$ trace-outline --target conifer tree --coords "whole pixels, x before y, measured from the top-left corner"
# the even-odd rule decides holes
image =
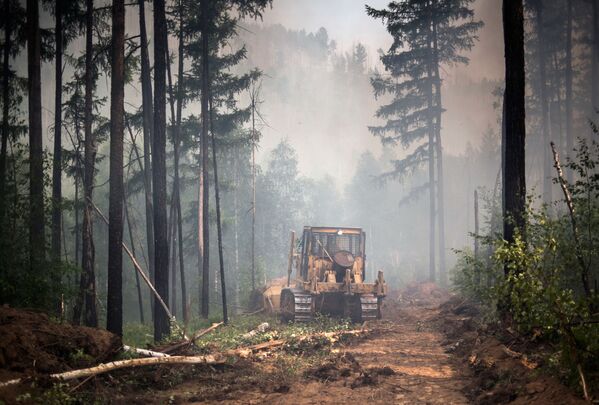
[[[435,218],[439,212],[441,278],[442,283],[445,276],[443,180],[441,134],[441,119],[443,111],[441,92],[440,66],[445,64],[468,63],[468,58],[462,55],[463,51],[471,49],[476,38],[476,33],[483,23],[474,20],[473,12],[470,7],[472,0],[430,0],[426,1],[411,0],[402,2],[391,2],[387,9],[379,10],[367,6],[366,11],[371,17],[383,20],[394,39],[390,49],[380,57],[388,75],[378,74],[373,77],[372,82],[375,98],[390,94],[394,99],[377,110],[376,117],[386,121],[383,125],[369,127],[370,131],[381,139],[383,143],[400,144],[405,148],[416,147],[404,158],[394,162],[394,171],[388,175],[400,178],[412,173],[427,162],[428,168],[429,212],[429,279],[436,280],[435,240]],[[435,180],[435,161],[437,165],[437,177]],[[436,206],[438,192],[439,211]]]
[[[256,0],[246,1],[234,0],[200,1],[199,3],[189,0],[185,6],[187,13],[184,25],[189,38],[186,48],[192,64],[192,76],[185,82],[191,98],[200,98],[201,104],[202,124],[200,148],[202,173],[200,203],[202,219],[201,228],[202,253],[201,280],[201,317],[208,317],[209,311],[210,278],[209,257],[209,180],[208,172],[209,164],[209,94],[212,94],[216,106],[220,105],[218,93],[231,95],[249,87],[250,76],[246,75],[242,78],[238,78],[225,71],[245,57],[245,48],[226,56],[219,55],[219,50],[227,40],[236,34],[236,25],[238,20],[246,16],[254,18],[260,17],[263,9],[270,4],[271,0]],[[231,110],[227,120],[222,120],[213,112],[215,133],[226,133],[225,128],[220,126],[222,122],[235,123],[245,113],[236,109],[234,99],[227,97],[225,103]],[[224,86],[216,84],[220,81],[231,81]],[[239,87],[241,80],[246,84]],[[233,16],[232,9],[237,10]],[[245,110],[246,118],[249,111]]]

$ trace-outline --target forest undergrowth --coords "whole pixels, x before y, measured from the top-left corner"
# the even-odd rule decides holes
[[[468,249],[457,251],[459,259],[453,273],[453,282],[457,291],[463,296],[478,302],[483,311],[483,317],[487,325],[502,325],[538,347],[543,346],[543,362],[545,370],[559,377],[587,398],[599,396],[599,338],[599,295],[597,289],[599,274],[596,263],[599,259],[599,144],[596,140],[588,141],[581,139],[575,151],[576,156],[560,164],[558,155],[553,157],[557,174],[553,181],[561,186],[564,197],[549,205],[538,203],[536,198],[528,197],[525,229],[519,229],[515,242],[511,244],[502,239],[497,220],[501,202],[487,197],[487,225],[485,230],[475,236],[475,250]],[[562,171],[567,171],[574,180],[568,181]],[[594,135],[598,133],[597,126],[591,125]]]

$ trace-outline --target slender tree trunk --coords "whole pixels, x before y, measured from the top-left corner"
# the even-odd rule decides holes
[[[209,314],[209,291],[210,287],[209,272],[209,193],[208,166],[208,131],[209,127],[208,106],[209,97],[208,93],[209,85],[209,38],[208,25],[209,23],[208,14],[210,6],[208,0],[201,0],[201,19],[202,41],[202,79],[201,102],[202,128],[201,142],[203,189],[202,198],[203,204],[202,209],[203,225],[202,223],[203,239],[202,286],[201,309],[201,314],[203,318],[208,318]]]
[[[178,221],[175,206],[175,198],[174,193],[171,196],[170,221],[168,222],[169,232],[169,241],[168,245],[171,251],[170,255],[171,259],[170,266],[171,274],[171,297],[170,309],[173,316],[177,316],[177,297],[176,290],[177,284],[176,259],[177,255],[176,232],[176,222]]]
[[[234,193],[234,243],[235,265],[235,277],[232,278],[234,284],[233,288],[234,292],[234,306],[233,310],[236,314],[238,312],[234,309],[240,307],[239,302],[239,283],[238,279],[240,274],[239,257],[239,199],[238,195],[240,186],[239,177],[238,160],[233,156],[234,174],[234,182],[235,186]]]
[[[503,164],[503,227],[504,239],[510,243],[514,243],[516,227],[523,233],[525,229],[525,204],[526,194],[525,171],[525,97],[524,46],[523,11],[522,0],[503,0],[503,30],[504,34],[506,85],[504,99],[504,117],[505,133],[502,158]],[[508,270],[506,265],[506,275]]]
[[[174,163],[175,167],[176,197],[177,225],[179,256],[179,264],[181,283],[181,293],[182,307],[184,323],[187,324],[189,320],[186,282],[184,262],[183,241],[183,225],[182,220],[180,175],[179,170],[180,148],[181,128],[183,101],[184,57],[183,21],[181,1],[180,4],[178,50],[179,54],[178,63],[177,102],[175,137]]]
[[[252,150],[252,208],[251,253],[251,271],[252,291],[255,291],[256,287],[255,278],[255,241],[256,209],[256,170],[255,153],[257,144],[255,124],[256,98],[256,93],[254,88],[251,101],[252,105],[252,145],[251,143]]]
[[[145,202],[148,203],[147,197],[149,196],[148,192],[148,188],[146,188],[150,185],[146,183],[145,178],[146,171],[145,167],[145,163],[142,163],[142,159],[137,144],[126,115],[125,116],[125,125],[127,128],[131,141],[132,148],[135,155],[136,161],[138,165],[140,173],[143,173],[144,177],[144,182],[143,182]],[[154,295],[150,290],[150,305],[151,319],[153,319],[154,313],[154,308],[153,303]],[[153,264],[148,257],[147,261],[144,254],[144,260],[146,263],[147,268],[153,267]],[[151,244],[153,252],[153,239]],[[146,227],[148,222],[146,217]],[[144,207],[148,208],[147,203]],[[153,217],[151,221],[153,225]],[[153,277],[150,277],[151,282]],[[146,209],[146,215],[148,212]],[[143,253],[143,247],[142,249],[142,255]],[[153,236],[153,230],[152,233]]]
[[[599,109],[599,3],[595,0],[591,1],[593,14],[592,19],[593,29],[592,39],[592,47],[591,56],[592,60],[591,67],[591,86],[592,116],[594,116],[596,111]]]
[[[122,271],[123,211],[124,192],[123,181],[123,151],[124,129],[124,76],[125,72],[124,59],[125,11],[124,0],[114,0],[112,7],[112,52],[111,75],[110,148],[109,217],[108,254],[107,314],[107,330],[122,336],[123,318]]]
[[[183,79],[184,60],[183,37],[183,26],[181,5],[179,2],[180,14],[179,18],[178,49],[179,56],[178,61],[178,76],[177,91],[176,98],[173,91],[172,78],[170,66],[170,57],[167,43],[167,67],[169,92],[171,112],[171,120],[173,127],[174,180],[173,181],[172,203],[176,211],[173,218],[176,218],[176,227],[174,231],[176,235],[173,234],[173,240],[177,239],[178,255],[173,254],[173,257],[178,256],[181,281],[181,293],[182,307],[184,322],[188,323],[186,284],[184,265],[183,240],[180,180],[179,164],[180,158],[180,140],[182,113],[183,91],[182,83]],[[176,277],[173,273],[173,295],[177,289],[175,283]],[[173,296],[173,302],[176,302],[176,296]],[[174,262],[172,266],[174,272],[175,266]],[[175,111],[175,98],[176,100],[176,114]],[[173,244],[173,249],[177,248]],[[174,307],[173,305],[173,313],[175,312]]]
[[[203,190],[204,186],[202,173],[200,171],[198,179],[198,211],[197,215],[198,221],[197,225],[198,229],[198,247],[197,251],[198,255],[198,291],[198,298],[200,303],[199,308],[199,315],[202,316],[202,311],[201,300],[203,288],[202,278],[203,274],[203,248],[204,244],[203,239]]]
[[[220,199],[218,176],[218,168],[216,154],[216,146],[213,122],[213,108],[211,94],[210,97],[210,126],[212,145],[212,155],[215,186],[215,197],[217,221],[217,232],[219,257],[220,275],[223,319],[223,323],[228,324],[228,313],[226,291],[223,251],[221,218]]]
[[[542,1],[538,1],[536,8],[537,44],[539,75],[539,101],[541,105],[541,127],[543,158],[543,203],[550,204],[552,200],[551,157],[549,145],[548,106],[546,91],[546,77],[545,56],[543,6]]]
[[[93,222],[92,218],[93,210],[91,203],[93,191],[96,151],[97,147],[95,137],[92,131],[92,102],[94,81],[92,61],[93,57],[93,0],[86,0],[87,9],[86,22],[86,45],[85,68],[84,137],[84,179],[83,183],[84,191],[84,211],[82,227],[82,273],[80,286],[83,291],[85,314],[85,325],[93,327],[97,326],[96,292],[95,277],[95,250],[93,240]],[[81,309],[75,307],[74,314],[77,323]]]
[[[55,9],[55,40],[56,44],[55,65],[55,100],[54,123],[54,148],[53,159],[52,218],[52,243],[51,247],[53,260],[59,263],[61,256],[61,228],[62,216],[61,212],[62,190],[61,178],[62,168],[62,67],[63,40],[62,31],[62,0],[56,0]]]
[[[428,112],[427,116],[428,138],[428,145],[429,153],[428,160],[429,182],[429,280],[433,283],[436,279],[435,246],[435,217],[436,213],[435,202],[435,176],[434,172],[435,168],[435,139],[436,133],[433,121],[433,70],[432,66],[433,62],[433,54],[431,46],[432,33],[429,32],[428,44],[429,58],[427,62],[427,76],[428,80],[427,91],[427,104]],[[430,17],[429,31],[432,31],[432,9],[429,9]]]
[[[442,285],[447,285],[445,239],[444,183],[443,154],[441,138],[442,106],[441,78],[440,77],[439,66],[437,28],[437,23],[433,20],[432,28],[433,30],[433,40],[435,87],[435,103],[437,108],[435,130],[436,159],[437,167],[437,181],[438,221],[439,261],[439,280]],[[435,0],[434,5],[438,4]]]
[[[134,257],[136,257],[134,237],[133,236],[133,232],[130,215],[129,213],[127,199],[128,191],[124,195],[124,199],[123,203],[124,207],[124,213],[128,229],[129,237],[130,241],[131,251]],[[136,287],[138,298],[140,321],[141,325],[145,323],[143,307],[143,302],[140,282],[139,277],[139,273],[135,270]]]
[[[81,240],[80,236],[81,234],[79,216],[80,211],[79,207],[80,203],[79,192],[79,182],[76,177],[75,182],[74,210],[75,222],[74,228],[75,242],[75,261],[74,259],[76,265],[80,265],[80,244]]]
[[[45,230],[44,209],[43,152],[41,105],[41,75],[40,71],[41,63],[41,41],[39,25],[39,7],[38,0],[27,0],[27,40],[28,66],[29,138],[29,171],[30,191],[29,206],[30,212],[29,225],[30,261],[31,271],[35,274],[42,275],[44,270],[45,252]]]
[[[9,135],[9,103],[10,105],[9,92],[10,58],[11,38],[11,18],[5,18],[4,29],[3,64],[2,87],[2,103],[3,107],[2,128],[2,135],[0,151],[0,196],[3,196],[0,200],[0,225],[4,224],[6,209],[6,200],[4,196],[6,196],[7,162],[7,150]],[[4,0],[3,11],[5,16],[10,16],[10,0]]]
[[[152,176],[151,153],[153,122],[152,92],[149,57],[148,52],[148,44],[145,19],[145,0],[138,0],[139,8],[140,42],[141,72],[142,104],[142,118],[144,154],[144,170],[143,172],[144,178],[145,212],[146,220],[146,234],[149,270],[150,279],[154,283],[154,229],[152,199]],[[150,305],[153,310],[154,299],[152,293],[150,293]]]
[[[480,268],[478,265],[479,255],[480,257],[479,250],[479,214],[478,193],[476,189],[474,191],[474,227],[475,225],[474,232],[474,249],[475,271],[474,277],[475,279],[475,285],[479,287],[481,278],[480,275]]]
[[[565,98],[566,120],[566,156],[568,156],[572,153],[573,147],[573,134],[572,121],[573,117],[572,104],[572,83],[573,79],[572,70],[572,0],[567,0],[567,26],[566,41],[565,72]],[[572,184],[573,178],[572,170],[567,170],[566,173],[568,183]]]
[[[154,233],[155,247],[154,252],[155,286],[158,293],[166,303],[169,299],[169,282],[167,229],[166,190],[166,158],[165,154],[166,144],[166,52],[167,32],[164,0],[154,0],[154,32],[155,36],[154,47],[155,62],[154,69],[154,130],[152,136],[152,156],[154,227]],[[155,298],[154,334],[155,340],[159,341],[169,334],[170,328],[168,315]]]

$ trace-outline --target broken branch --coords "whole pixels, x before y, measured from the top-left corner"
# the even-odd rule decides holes
[[[60,373],[51,374],[49,377],[53,379],[68,380],[93,376],[124,368],[164,364],[222,364],[226,361],[223,357],[210,355],[204,356],[180,356],[154,357],[116,361],[102,364],[94,367]],[[13,379],[0,384],[0,388],[2,388],[21,383],[24,379]]]

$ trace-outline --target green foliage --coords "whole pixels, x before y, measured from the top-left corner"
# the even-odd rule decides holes
[[[3,231],[0,235],[0,289],[1,303],[17,307],[33,307],[47,310],[55,308],[58,301],[62,299],[68,301],[75,291],[63,281],[77,273],[77,268],[70,262],[54,262],[47,260],[42,272],[30,269],[29,226],[28,153],[27,145],[17,142],[13,147],[13,154],[9,160],[9,171],[7,180],[5,200],[7,216],[2,227]],[[51,204],[50,191],[47,187],[44,192],[46,226],[49,227]],[[47,176],[51,171],[51,156],[44,154],[44,172]],[[49,184],[49,178],[45,178],[44,183]]]
[[[565,169],[575,171],[577,180],[567,186],[573,197],[575,228],[567,208],[559,202],[553,207],[534,208],[533,200],[529,200],[525,238],[520,231],[512,244],[491,234],[486,237],[476,236],[493,251],[487,263],[475,258],[470,250],[458,251],[459,259],[455,269],[453,279],[456,289],[464,295],[477,300],[493,312],[498,307],[503,312],[507,311],[522,333],[539,335],[556,344],[556,354],[553,359],[570,371],[570,377],[577,379],[576,365],[589,370],[599,359],[599,328],[597,314],[599,306],[599,296],[593,288],[599,278],[599,272],[591,264],[596,262],[599,251],[596,234],[599,229],[599,175],[596,170],[599,160],[599,143],[580,140],[576,159],[565,164]],[[493,282],[484,283],[485,279]]]

